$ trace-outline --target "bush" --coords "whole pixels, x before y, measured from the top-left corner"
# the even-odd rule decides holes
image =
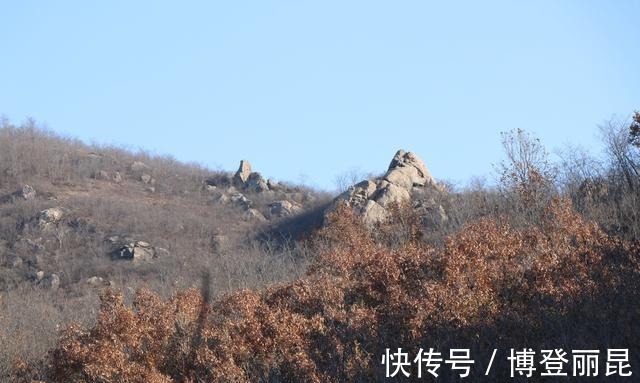
[[[351,210],[341,209],[330,217],[330,224],[314,237],[315,247],[328,249],[319,254],[306,276],[291,283],[272,286],[260,291],[243,290],[209,303],[198,290],[189,290],[165,301],[142,289],[131,307],[125,305],[121,295],[111,290],[103,294],[96,327],[70,326],[51,355],[45,378],[54,381],[99,382],[162,382],[181,381],[250,382],[295,381],[305,382],[378,381],[384,377],[379,360],[385,348],[403,348],[463,346],[482,356],[494,348],[538,347],[573,348],[618,345],[633,349],[640,340],[634,328],[638,318],[639,248],[607,235],[594,223],[581,219],[565,200],[554,200],[544,213],[540,224],[517,228],[489,219],[480,219],[447,238],[445,246],[437,249],[414,237],[395,249],[376,241]],[[497,360],[496,374],[504,379],[508,369]],[[456,380],[443,370],[442,381]],[[473,379],[482,381],[484,371]],[[639,361],[632,355],[631,365]]]

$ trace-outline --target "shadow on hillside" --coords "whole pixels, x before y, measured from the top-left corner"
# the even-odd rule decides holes
[[[321,227],[324,221],[324,215],[331,202],[326,202],[302,213],[294,216],[285,218],[268,227],[267,229],[257,234],[256,238],[262,243],[268,243],[269,245],[284,246],[294,241],[300,240],[305,238],[315,230]]]

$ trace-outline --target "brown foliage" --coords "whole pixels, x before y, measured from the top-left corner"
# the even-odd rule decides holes
[[[58,347],[50,353],[47,379],[54,381],[95,382],[240,382],[269,381],[322,382],[382,380],[379,358],[385,347],[411,349],[423,346],[443,348],[453,343],[479,352],[489,348],[534,346],[575,347],[601,345],[638,346],[638,335],[634,329],[638,316],[638,248],[605,235],[596,225],[575,214],[565,200],[554,200],[545,211],[540,225],[515,228],[491,219],[481,219],[448,237],[443,248],[436,248],[410,234],[405,242],[391,246],[379,238],[387,228],[382,224],[374,234],[364,228],[351,210],[341,209],[331,216],[329,225],[317,233],[314,241],[323,250],[305,277],[291,283],[272,286],[260,291],[242,290],[207,305],[198,291],[189,290],[165,301],[141,289],[131,307],[126,306],[120,294],[110,291],[103,293],[97,325],[89,330],[73,325],[63,333]]]

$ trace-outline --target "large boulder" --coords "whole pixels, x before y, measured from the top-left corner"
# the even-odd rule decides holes
[[[368,200],[366,204],[362,210],[362,217],[364,222],[369,225],[379,222],[383,221],[388,218],[389,213],[386,209],[376,202],[372,200]]]
[[[240,207],[245,210],[250,209],[252,205],[252,201],[250,200],[245,196],[242,193],[236,192],[232,194],[231,194],[229,198],[232,204],[236,206]]]
[[[392,184],[393,184],[409,190],[412,186],[422,186],[435,183],[430,173],[423,162],[418,156],[411,152],[406,152],[402,150],[398,150],[390,164],[387,172],[383,178]]]
[[[269,187],[267,182],[262,176],[259,172],[254,172],[249,175],[244,185],[244,189],[248,192],[253,193],[258,193],[268,191]]]
[[[400,205],[410,200],[411,199],[411,195],[410,191],[396,184],[392,183],[385,183],[381,182],[380,188],[378,190],[377,195],[375,199],[377,203],[386,208],[392,204]]]
[[[241,160],[239,168],[235,174],[233,180],[235,186],[240,188],[244,187],[245,182],[248,180],[251,173],[251,167],[250,163],[246,160]]]
[[[38,226],[41,228],[46,228],[51,227],[62,220],[65,214],[65,210],[60,207],[52,207],[39,212],[37,219]]]
[[[279,217],[277,218],[284,217],[294,215],[300,212],[303,209],[297,203],[293,203],[287,200],[282,200],[280,201],[276,201],[269,204],[270,211],[269,212],[272,217]]]
[[[134,241],[124,245],[118,249],[115,253],[115,258],[122,260],[145,261],[150,261],[156,258],[156,249],[150,244],[146,242],[142,241]]]
[[[242,218],[245,221],[266,222],[266,219],[263,214],[258,211],[258,210],[251,208],[250,208],[243,213]]]

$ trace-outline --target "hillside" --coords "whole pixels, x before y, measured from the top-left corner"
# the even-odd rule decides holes
[[[131,292],[143,285],[167,297],[181,289],[199,286],[203,270],[209,270],[212,290],[217,294],[292,279],[301,273],[307,260],[305,249],[296,246],[291,239],[321,222],[322,214],[316,211],[329,201],[327,194],[304,187],[266,181],[258,172],[250,172],[252,179],[240,184],[233,180],[234,172],[213,171],[196,165],[182,164],[170,158],[130,152],[119,148],[90,146],[38,128],[33,124],[17,127],[6,123],[0,130],[0,284],[2,311],[0,372],[5,373],[11,357],[16,354],[37,355],[54,343],[58,327],[73,321],[93,322],[98,290],[108,286]],[[300,232],[290,232],[294,225]]]
[[[522,131],[507,132],[502,139],[507,159],[499,166],[499,185],[458,188],[435,179],[417,154],[399,150],[379,175],[356,183],[337,196],[268,179],[242,160],[237,171],[217,171],[163,157],[111,147],[93,146],[40,129],[33,122],[17,127],[5,121],[0,132],[0,376],[5,379],[88,382],[300,382],[383,381],[385,372],[380,360],[386,350],[402,347],[415,354],[419,348],[468,348],[477,357],[473,380],[508,378],[509,364],[503,353],[490,379],[482,376],[492,349],[529,348],[597,349],[624,348],[632,350],[630,364],[637,367],[640,272],[639,157],[637,139],[640,114],[635,119],[606,131],[604,143],[611,156],[598,167],[571,152],[552,164],[540,142]],[[457,374],[443,367],[439,381],[457,381]]]

